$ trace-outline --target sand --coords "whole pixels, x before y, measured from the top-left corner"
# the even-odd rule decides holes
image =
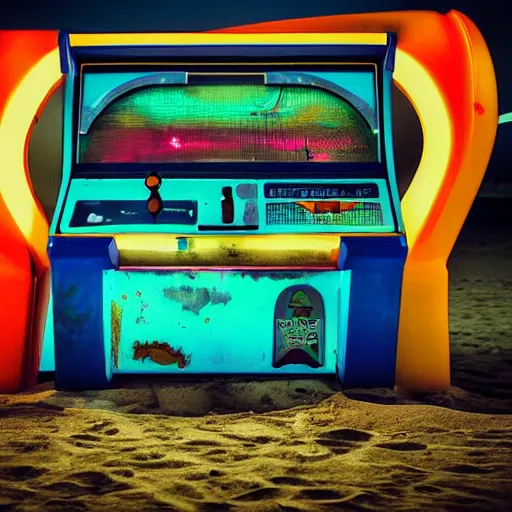
[[[334,382],[310,380],[280,380],[264,381],[233,379],[172,382],[166,379],[126,378],[116,381],[112,390],[82,393],[55,392],[52,382],[43,382],[34,389],[14,396],[0,395],[0,511],[227,511],[257,511],[420,510],[510,510],[512,499],[512,341],[512,244],[504,240],[504,232],[487,233],[467,228],[461,236],[450,262],[451,278],[450,306],[453,388],[444,393],[411,396],[399,390],[353,390],[342,393]]]

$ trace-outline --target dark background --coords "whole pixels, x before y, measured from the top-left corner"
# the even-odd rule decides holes
[[[376,0],[307,0],[216,1],[212,0],[148,0],[141,2],[114,0],[63,1],[55,0],[0,1],[0,29],[65,29],[71,31],[111,32],[134,31],[200,31],[260,22],[293,18],[399,10],[432,10],[445,13],[454,8],[469,16],[480,29],[489,47],[494,62],[498,84],[500,114],[512,111],[512,2],[505,0]],[[48,186],[49,182],[55,183],[60,173],[61,95],[59,90],[47,107],[33,135],[29,153],[34,185],[48,213],[51,214],[58,184]],[[404,190],[414,172],[421,155],[422,140],[421,129],[412,107],[401,93],[395,90],[394,95],[393,118],[400,189]],[[509,194],[507,189],[512,190],[512,122],[499,126],[494,150],[485,180],[485,193]]]

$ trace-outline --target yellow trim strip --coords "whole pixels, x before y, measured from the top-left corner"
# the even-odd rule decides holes
[[[88,46],[131,46],[194,45],[223,45],[264,44],[300,45],[319,44],[368,45],[387,45],[387,33],[295,33],[273,34],[244,34],[180,33],[125,33],[123,34],[69,34],[71,47]]]
[[[113,67],[117,66],[122,67],[131,66],[152,67],[160,67],[164,68],[167,66],[185,67],[190,66],[226,67],[231,66],[260,67],[268,65],[279,66],[296,66],[296,63],[290,60],[286,62],[199,62],[173,62],[169,61],[157,62],[132,61],[124,62],[105,62],[85,63],[80,65],[80,71],[83,72],[84,68],[93,67],[95,68],[104,66]],[[335,66],[344,65],[373,67],[377,71],[377,64],[370,62],[328,62],[309,61],[300,63],[302,67],[310,65]],[[220,74],[215,71],[215,75]]]
[[[339,238],[354,237],[392,237],[403,236],[405,233],[389,232],[335,232],[326,234],[322,233],[277,234],[254,234],[248,235],[244,233],[233,235],[205,234],[199,233],[121,233],[117,234],[109,233],[63,233],[53,234],[52,237],[62,237],[81,238],[85,237],[102,238],[113,238],[117,240],[121,238],[127,238],[125,239],[136,238],[141,243],[153,243],[153,240],[157,240],[163,237],[172,238],[209,238],[216,239],[227,236],[235,238],[240,237],[245,239],[252,238],[264,240],[269,237],[292,237],[298,239],[322,237],[335,237]]]
[[[271,266],[323,266],[336,264],[340,242],[339,237],[330,235],[317,236],[269,235],[264,237],[254,236],[221,236],[211,237],[207,236],[187,237],[187,250],[179,250],[177,238],[171,235],[161,235],[153,237],[143,234],[130,236],[116,235],[115,239],[120,259],[120,266],[176,266],[248,265]]]

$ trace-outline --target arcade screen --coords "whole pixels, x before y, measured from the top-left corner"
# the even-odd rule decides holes
[[[82,115],[92,121],[79,131],[78,164],[117,163],[241,162],[379,162],[377,106],[375,71],[365,69],[361,71],[333,72],[283,72],[263,74],[253,80],[230,78],[215,81],[203,76],[200,81],[184,73],[174,75],[187,83],[168,83],[168,74],[90,73],[83,74]]]

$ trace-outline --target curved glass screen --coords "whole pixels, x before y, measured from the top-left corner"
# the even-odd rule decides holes
[[[206,162],[378,162],[377,135],[365,118],[353,104],[340,96],[322,88],[297,85],[236,85],[153,85],[136,88],[113,100],[97,116],[85,134],[81,134],[79,140],[79,163],[159,163]]]

